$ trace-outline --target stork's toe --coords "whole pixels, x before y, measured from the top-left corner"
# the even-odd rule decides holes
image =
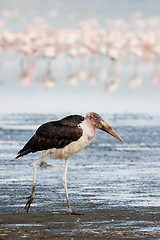
[[[28,200],[25,206],[25,210],[27,211],[28,214],[30,206],[34,199],[34,197],[32,197],[32,195],[26,198],[28,199]]]
[[[65,213],[65,215],[85,215],[82,213],[78,213],[74,212],[70,209],[68,209]]]

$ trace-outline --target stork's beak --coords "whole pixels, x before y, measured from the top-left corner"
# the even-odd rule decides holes
[[[116,138],[121,141],[124,142],[123,140],[118,134],[105,120],[101,119],[102,120],[98,123],[98,127],[97,125],[96,127],[108,133]]]

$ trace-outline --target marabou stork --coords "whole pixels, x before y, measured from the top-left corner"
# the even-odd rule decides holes
[[[39,162],[43,159],[48,156],[52,159],[65,159],[65,166],[63,176],[62,178],[64,186],[67,202],[68,207],[67,212],[69,214],[74,214],[71,209],[68,195],[67,186],[67,178],[66,178],[68,163],[68,159],[72,156],[80,151],[88,145],[89,145],[95,136],[95,129],[100,129],[110,134],[116,138],[123,142],[122,138],[118,135],[114,129],[104,120],[103,120],[101,116],[94,112],[90,112],[85,117],[78,115],[71,115],[64,118],[58,121],[53,121],[45,123],[40,126],[32,137],[18,153],[17,158],[32,152],[32,153],[43,150],[42,156],[37,160],[33,162],[33,183],[31,196],[29,197],[25,207],[26,211],[28,212],[31,204],[35,196],[35,187],[36,167]]]

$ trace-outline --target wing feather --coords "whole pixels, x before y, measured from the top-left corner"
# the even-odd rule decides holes
[[[74,141],[76,141],[82,136],[83,132],[82,128],[76,126],[85,119],[81,116],[77,115],[71,115],[59,121],[54,121],[46,123],[40,126],[32,137],[18,153],[18,156],[15,158],[18,158],[31,152],[35,152],[43,150],[45,150],[53,148],[62,148]]]

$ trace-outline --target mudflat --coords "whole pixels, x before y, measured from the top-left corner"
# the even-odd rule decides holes
[[[39,240],[46,239],[81,239],[85,240],[92,239],[152,239],[160,239],[160,207],[139,208],[135,208],[122,207],[118,207],[114,207],[103,209],[83,210],[80,213],[83,215],[67,215],[63,212],[50,212],[52,211],[44,212],[37,212],[21,213],[23,212],[6,213],[0,214],[0,240],[5,239],[9,240],[16,239],[35,239]]]

